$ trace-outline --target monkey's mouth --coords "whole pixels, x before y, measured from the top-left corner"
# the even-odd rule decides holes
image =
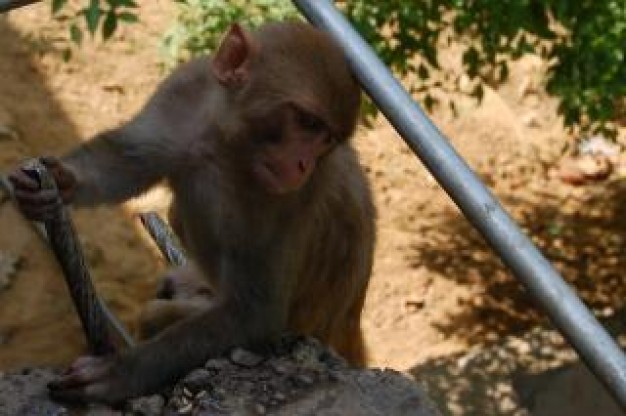
[[[280,179],[280,172],[270,162],[264,161],[257,161],[253,167],[253,173],[264,189],[270,193],[275,194],[282,194],[286,191],[282,182]]]

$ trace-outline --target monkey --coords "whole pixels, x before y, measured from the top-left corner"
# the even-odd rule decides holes
[[[185,268],[172,270],[158,297],[149,304],[143,318],[146,338],[131,349],[105,356],[86,356],[77,359],[49,388],[53,397],[68,400],[120,403],[129,398],[156,392],[210,359],[238,346],[259,349],[286,332],[315,336],[356,365],[365,365],[366,355],[360,321],[373,261],[376,213],[370,187],[350,140],[357,126],[362,92],[339,46],[327,34],[302,22],[269,23],[253,31],[233,23],[212,55],[192,59],[166,77],[140,111],[125,124],[99,134],[59,157],[45,157],[41,160],[56,179],[63,203],[78,207],[120,203],[163,181],[173,190],[170,221],[191,259]],[[38,184],[18,167],[10,175],[20,209],[30,219],[45,220],[58,204],[50,192],[39,190]]]

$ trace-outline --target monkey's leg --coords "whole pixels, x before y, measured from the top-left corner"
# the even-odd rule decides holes
[[[140,338],[145,340],[153,337],[168,327],[177,322],[204,311],[210,307],[211,303],[209,299],[203,299],[197,298],[192,300],[170,300],[156,299],[149,302],[143,309],[139,317],[139,324]]]
[[[214,291],[209,283],[193,264],[188,264],[183,267],[171,269],[163,276],[157,288],[156,297],[158,299],[180,300],[203,299],[208,300],[213,296]]]
[[[344,318],[343,322],[339,325],[335,326],[328,342],[337,352],[351,364],[358,367],[364,367],[367,362],[367,352],[362,331],[360,325],[360,321],[355,318]]]

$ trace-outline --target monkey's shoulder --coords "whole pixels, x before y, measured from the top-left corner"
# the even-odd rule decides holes
[[[164,103],[175,101],[180,98],[186,103],[193,102],[195,97],[201,97],[211,90],[213,81],[209,69],[209,57],[200,57],[180,65],[165,78],[153,96],[153,101],[155,100]],[[172,107],[171,103],[168,107]]]
[[[326,165],[322,167],[322,176],[319,181],[323,183],[326,194],[326,198],[333,201],[336,201],[342,205],[348,204],[363,211],[367,215],[375,215],[374,210],[373,198],[370,183],[360,162],[356,151],[349,142],[340,146],[330,155]]]

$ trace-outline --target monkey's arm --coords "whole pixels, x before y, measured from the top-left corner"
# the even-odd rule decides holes
[[[61,159],[62,164],[74,174],[76,184],[69,201],[81,205],[92,205],[100,203],[117,203],[142,193],[165,176],[172,163],[173,153],[168,153],[168,140],[164,137],[159,137],[160,131],[156,126],[151,131],[139,115],[137,119],[118,129],[104,132],[75,149]]]
[[[62,377],[49,385],[52,395],[59,399],[103,402],[115,404],[132,397],[156,392],[167,384],[172,383],[193,369],[202,366],[208,359],[220,355],[235,345],[245,345],[267,337],[267,330],[262,322],[267,315],[261,311],[252,311],[225,302],[205,312],[188,318],[171,326],[156,337],[119,356],[99,357],[84,357],[77,360]]]
[[[206,81],[206,67],[199,61],[182,67],[171,74],[159,87],[141,111],[129,122],[119,128],[104,132],[73,150],[60,159],[48,157],[41,159],[55,179],[64,202],[72,202],[78,205],[90,205],[120,202],[143,192],[149,187],[173,172],[178,172],[194,151],[194,143],[203,143],[203,127],[207,125],[203,104],[214,88]],[[56,193],[49,195],[39,189],[39,184],[19,167],[8,176],[15,189],[15,194],[21,209],[32,220],[42,221],[54,207]]]
[[[170,75],[160,86],[141,111],[129,122],[119,128],[104,132],[70,152],[61,159],[73,173],[77,181],[72,201],[80,205],[91,205],[99,203],[113,203],[120,202],[143,192],[160,180],[174,172],[180,173],[181,168],[190,163],[190,157],[203,141],[202,133],[206,122],[204,104],[212,89],[211,85],[206,81],[206,69],[200,61],[182,67]]]
[[[247,272],[263,268],[256,264],[252,265],[244,258],[241,263],[225,265],[224,288],[207,310],[194,315],[170,326],[154,338],[121,355],[109,357],[88,357],[77,360],[60,379],[50,385],[52,394],[58,398],[116,403],[139,395],[153,393],[167,384],[172,383],[193,369],[203,365],[207,359],[217,356],[238,345],[258,345],[271,339],[285,329],[285,317],[284,296],[274,289],[269,275]]]

